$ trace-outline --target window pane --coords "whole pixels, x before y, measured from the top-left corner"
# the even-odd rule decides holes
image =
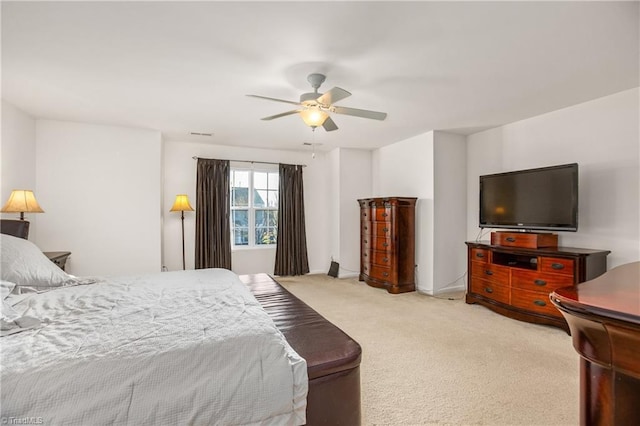
[[[277,173],[269,173],[268,179],[268,183],[269,189],[278,190],[279,188],[279,174]]]
[[[269,225],[277,228],[278,220],[278,210],[273,210],[269,211],[270,218],[269,221]]]
[[[278,214],[277,210],[255,210],[255,223],[256,227],[277,227],[277,218]]]
[[[269,227],[256,227],[255,233],[256,237],[256,245],[268,245],[276,243],[276,229]]]
[[[278,191],[269,191],[267,203],[268,207],[277,208],[278,206]]]
[[[232,188],[232,207],[248,207],[248,188]]]
[[[267,195],[267,191],[265,190],[254,190],[254,198],[253,202],[255,207],[263,207],[267,205],[268,196]]]
[[[238,246],[241,245],[248,245],[249,241],[248,235],[248,228],[237,228],[233,230],[234,238],[234,245]]]
[[[257,189],[267,189],[268,175],[268,173],[255,171],[254,174],[254,188]]]
[[[232,173],[231,186],[234,187],[241,187],[248,188],[249,186],[249,171],[245,171],[234,170]]]
[[[233,226],[234,228],[239,227],[248,227],[248,211],[246,210],[232,210]]]
[[[256,210],[255,213],[255,226],[258,227],[267,227],[271,225],[270,220],[269,211],[267,210]]]

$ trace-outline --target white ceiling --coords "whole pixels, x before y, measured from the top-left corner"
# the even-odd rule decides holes
[[[375,148],[435,129],[468,134],[639,86],[639,2],[271,2],[141,2],[131,3],[62,2],[15,3],[2,1],[2,98],[36,117],[157,129],[168,139],[205,141],[220,144],[301,150],[303,142],[322,143],[325,150],[335,147]],[[337,85],[353,94],[337,105],[388,112],[385,122],[333,114],[338,130],[330,133],[318,128],[314,135],[297,114],[265,122],[259,118],[293,109],[291,105],[245,97],[254,94],[297,101],[300,94],[312,90],[305,77],[315,71],[328,75],[321,92]],[[189,132],[214,133],[213,137],[189,136]]]

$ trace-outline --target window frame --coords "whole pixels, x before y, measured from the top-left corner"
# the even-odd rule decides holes
[[[257,230],[255,217],[257,211],[266,211],[275,212],[277,221],[278,207],[269,207],[267,199],[264,206],[257,207],[254,202],[255,192],[255,172],[264,173],[273,173],[277,174],[279,180],[279,169],[277,165],[260,165],[260,167],[254,166],[238,165],[232,163],[230,166],[231,177],[229,190],[230,198],[230,215],[229,219],[230,223],[231,243],[231,247],[232,251],[238,250],[257,249],[275,249],[277,245],[277,241],[271,244],[256,244],[256,230]],[[248,172],[248,205],[240,207],[233,205],[233,184],[234,178],[233,173],[237,171],[242,172]],[[234,211],[247,211],[248,221],[248,244],[244,245],[236,245],[235,240],[235,230],[239,228],[234,226]],[[279,198],[279,185],[274,189]],[[277,222],[274,229],[277,236]],[[270,188],[265,189],[269,191],[274,190]]]

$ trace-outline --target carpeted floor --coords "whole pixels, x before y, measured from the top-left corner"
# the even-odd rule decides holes
[[[301,277],[277,277],[281,284],[359,342],[363,350],[361,370],[363,425],[423,425],[427,424],[462,425],[573,425],[579,424],[579,358],[572,345],[570,336],[560,329],[530,324],[506,318],[483,307],[464,303],[462,293],[448,295],[456,300],[432,297],[415,292],[392,296],[384,290],[370,287],[356,279],[337,279],[324,275],[309,275]]]

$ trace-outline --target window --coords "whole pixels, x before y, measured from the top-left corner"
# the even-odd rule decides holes
[[[275,246],[277,237],[278,197],[279,176],[277,171],[231,168],[231,238],[233,247],[248,247]]]

